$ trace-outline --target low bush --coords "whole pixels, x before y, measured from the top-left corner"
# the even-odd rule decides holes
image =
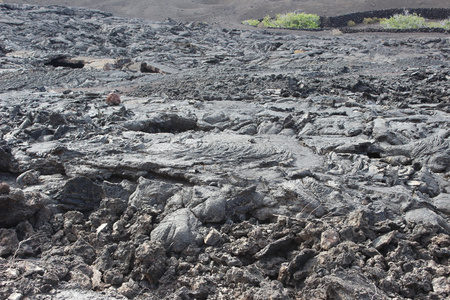
[[[364,18],[363,22],[362,23],[367,25],[379,23],[382,19],[381,19],[377,17],[370,18],[370,17],[368,18]]]
[[[380,24],[385,28],[390,29],[408,29],[431,28],[442,28],[450,31],[450,19],[438,22],[427,22],[426,19],[415,13],[410,15],[407,11],[403,14],[397,14],[387,19],[380,20]]]
[[[320,24],[320,17],[314,14],[298,13],[288,13],[284,14],[278,14],[274,22],[277,27],[292,28],[303,28],[314,29],[319,28]]]
[[[242,24],[247,25],[254,26],[258,26],[260,23],[260,21],[255,19],[248,19],[250,20],[246,20],[242,22]]]
[[[272,18],[268,15],[263,18],[262,23],[264,27],[278,27],[272,22]]]
[[[425,27],[426,22],[425,18],[424,18],[419,15],[415,13],[413,14],[406,13],[404,14],[397,14],[387,19],[381,21],[380,23],[384,28],[393,29],[414,29],[421,28]]]
[[[348,28],[349,27],[353,27],[357,25],[356,24],[353,20],[349,20],[347,23]]]
[[[261,22],[264,27],[285,28],[315,29],[320,28],[320,17],[314,14],[298,13],[288,13],[284,14],[278,14],[275,18],[271,18],[269,15],[263,18]],[[257,20],[244,20],[243,24],[254,26],[257,26],[261,23]]]
[[[446,19],[448,20],[439,21],[441,22],[435,22],[438,24],[434,27],[440,28],[444,28],[446,30],[450,30],[450,19]],[[435,23],[430,23],[433,24]]]

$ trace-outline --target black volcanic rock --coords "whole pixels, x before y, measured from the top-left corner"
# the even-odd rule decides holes
[[[41,196],[37,193],[29,193],[25,194],[22,190],[18,189],[12,189],[9,193],[5,194],[0,194],[0,227],[12,227],[16,225],[25,220],[29,220],[44,206],[44,202]]]
[[[104,195],[102,187],[96,184],[90,179],[86,177],[76,177],[67,181],[64,186],[61,192],[58,196],[58,200],[62,203],[61,206],[64,210],[69,210],[90,211],[99,206],[102,199]]]
[[[7,146],[4,146],[0,147],[0,170],[3,171],[7,171],[5,172],[11,171],[13,162],[13,157],[11,153],[11,149]]]

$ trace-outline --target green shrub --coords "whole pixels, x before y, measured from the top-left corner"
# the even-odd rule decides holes
[[[448,20],[444,20],[440,22],[437,23],[441,26],[437,26],[440,27],[446,30],[450,30],[450,19],[446,19]]]
[[[442,27],[442,24],[441,24],[437,22],[427,22],[426,24],[425,22],[425,27],[431,28],[435,28]]]
[[[445,20],[440,22],[427,22],[426,19],[415,13],[410,15],[407,11],[404,15],[397,14],[388,19],[384,19],[379,22],[384,28],[393,29],[405,29],[428,28],[442,28],[450,31],[450,19]]]
[[[393,16],[388,19],[383,20],[379,23],[385,28],[392,29],[413,29],[426,27],[426,22],[425,18],[424,18],[419,15],[415,13],[414,14],[410,14],[406,12],[405,14],[397,14]]]
[[[246,20],[242,22],[242,24],[247,25],[254,26],[258,26],[260,23],[260,21],[255,19],[248,19],[250,20]]]
[[[450,19],[448,20],[446,20],[438,22],[427,22],[426,25],[427,28],[442,28],[446,30],[450,30]]]
[[[262,22],[261,22],[264,27],[289,28],[314,29],[319,28],[320,24],[320,17],[314,14],[298,13],[288,13],[284,14],[278,14],[275,19],[271,18],[269,15],[263,18]],[[255,20],[247,20],[242,23],[254,26],[259,25],[259,23],[255,25]]]
[[[319,28],[320,24],[320,17],[314,14],[298,13],[288,13],[284,14],[278,14],[274,22],[276,27],[289,28],[305,28],[312,29]]]
[[[353,20],[349,20],[347,23],[347,26],[352,27],[356,26],[356,24]]]
[[[264,27],[277,27],[272,21],[272,19],[268,14],[265,18],[264,16],[262,23]]]

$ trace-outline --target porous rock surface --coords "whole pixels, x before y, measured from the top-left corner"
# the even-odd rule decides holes
[[[16,299],[226,299],[443,299],[450,296],[449,120],[450,40],[447,34],[373,35],[333,35],[329,33],[223,30],[200,23],[181,24],[171,20],[160,22],[121,19],[98,11],[59,7],[24,6],[1,4],[0,11],[0,181],[4,182],[0,199],[0,299]],[[104,101],[110,92],[119,94],[122,102],[110,106]]]

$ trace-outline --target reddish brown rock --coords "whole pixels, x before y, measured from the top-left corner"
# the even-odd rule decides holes
[[[9,194],[10,190],[10,188],[9,184],[5,183],[6,182],[1,182],[0,185],[0,194]]]
[[[106,99],[106,103],[109,105],[119,105],[121,103],[120,96],[119,94],[115,93],[111,93],[107,95]]]
[[[320,245],[322,249],[327,250],[331,249],[333,247],[338,244],[340,240],[339,238],[339,234],[334,230],[327,230],[323,232],[322,232],[321,236]]]

